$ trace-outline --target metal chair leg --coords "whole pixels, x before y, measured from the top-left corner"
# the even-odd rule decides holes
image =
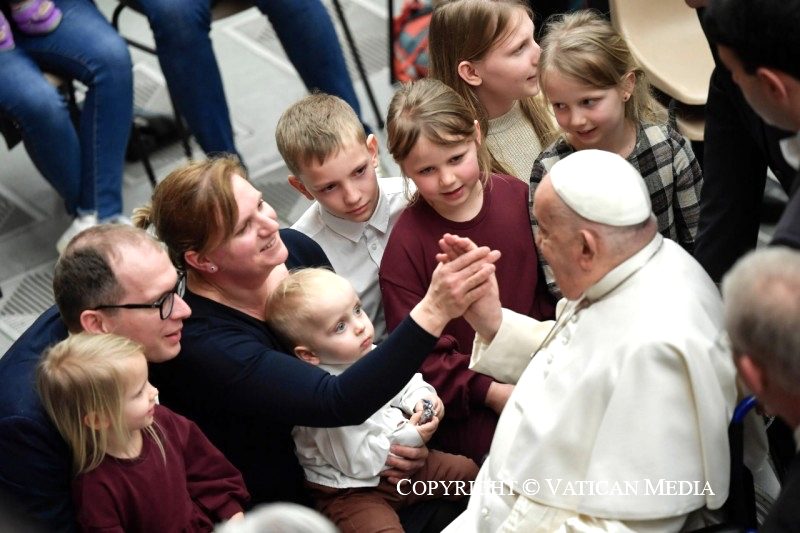
[[[146,174],[151,185],[155,189],[157,182],[154,171],[147,152],[142,141],[140,133],[135,123],[131,131],[131,142],[133,147],[136,151],[145,169]]]
[[[170,103],[172,107],[177,130],[186,157],[190,160],[193,158],[192,149],[189,140],[191,133],[188,129],[176,106],[172,95],[168,88]],[[135,10],[130,4],[128,0],[118,0],[118,4],[112,14],[111,24],[119,33],[119,20],[122,12],[126,7]],[[129,46],[135,48],[153,55],[157,55],[156,49],[123,36],[123,38]],[[147,155],[142,152],[142,160],[151,182],[155,187],[155,178]]]
[[[372,108],[380,129],[384,129],[384,122],[365,69],[348,24],[339,0],[332,0],[337,16],[342,27],[352,55],[368,96]]]

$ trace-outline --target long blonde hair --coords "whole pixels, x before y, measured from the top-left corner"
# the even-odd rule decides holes
[[[458,65],[463,61],[475,62],[480,60],[499,43],[506,39],[514,29],[521,11],[533,20],[533,15],[529,7],[520,0],[458,0],[441,5],[433,12],[429,32],[429,47],[430,77],[440,80],[453,89],[464,99],[471,113],[479,122],[484,136],[489,134],[487,113],[472,87],[461,78],[458,72]],[[533,96],[519,100],[521,109],[533,128],[543,147],[548,146],[557,136],[551,117],[542,99]],[[513,174],[490,152],[492,171],[503,174]]]
[[[600,89],[617,88],[629,73],[635,74],[635,84],[630,98],[625,103],[625,117],[636,124],[647,123],[657,124],[666,122],[666,115],[651,94],[650,85],[644,72],[635,61],[625,40],[604,17],[592,10],[582,10],[548,19],[541,45],[541,54],[539,62],[539,75],[542,88],[546,87],[546,80],[554,71],[587,85]]]
[[[465,101],[452,89],[437,79],[424,78],[414,82],[405,84],[394,95],[389,106],[387,122],[388,150],[400,167],[422,135],[431,142],[441,146],[451,146],[468,141],[478,141],[479,130],[476,128],[474,115]],[[486,187],[492,170],[491,159],[485,142],[478,142],[477,151],[481,185]],[[417,191],[410,200],[415,201],[419,196]]]
[[[144,357],[142,345],[128,339],[114,334],[99,334],[80,333],[71,335],[45,352],[36,372],[37,386],[44,408],[71,449],[73,457],[73,471],[76,475],[93,470],[102,462],[108,452],[110,438],[124,443],[134,434],[126,426],[124,420],[124,399],[126,391],[126,379],[122,362],[135,357]],[[110,424],[96,428],[89,427],[85,421],[86,416],[106,416]],[[163,445],[153,425],[144,429],[154,440],[165,458]]]

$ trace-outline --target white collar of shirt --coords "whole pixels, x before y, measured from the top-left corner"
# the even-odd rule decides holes
[[[384,233],[388,230],[390,215],[390,207],[383,193],[379,178],[378,182],[379,188],[378,196],[379,194],[378,202],[375,211],[368,221],[364,222],[356,222],[340,218],[333,215],[326,210],[318,203],[317,207],[321,218],[325,224],[335,232],[357,244],[363,234],[365,226],[369,225],[375,228],[378,232]]]
[[[354,363],[329,364],[321,363],[317,365],[320,369],[324,370],[330,374],[337,376],[341,374],[349,368]]]
[[[782,153],[785,159],[790,166],[796,170],[800,169],[800,131],[797,134],[786,138],[779,141]]]
[[[583,298],[591,302],[599,300],[615,289],[646,264],[656,253],[660,248],[663,243],[663,236],[657,233],[654,238],[643,248],[638,252],[610,271],[596,283],[585,291]]]

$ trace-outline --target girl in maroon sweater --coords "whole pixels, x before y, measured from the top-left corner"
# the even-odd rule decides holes
[[[157,390],[149,383],[147,364],[140,344],[112,334],[94,335],[82,333],[70,337],[46,351],[37,373],[38,388],[45,408],[71,449],[76,477],[72,486],[79,524],[84,531],[124,532],[175,531],[212,531],[216,522],[242,516],[243,505],[249,498],[241,475],[206,438],[194,423],[156,404]]]
[[[437,264],[438,242],[445,232],[471,238],[477,244],[501,251],[502,257],[495,266],[502,306],[538,319],[551,319],[554,314],[553,302],[540,278],[540,266],[531,232],[528,211],[528,186],[515,178],[490,172],[490,157],[483,143],[479,124],[461,97],[440,81],[424,79],[399,89],[390,103],[387,125],[389,149],[405,176],[416,185],[416,192],[396,223],[386,247],[379,271],[387,328],[391,331],[425,293]],[[513,387],[472,371],[468,367],[474,332],[463,318],[450,321],[438,343],[421,368],[424,379],[434,386],[446,406],[449,418],[441,423],[435,439],[436,446],[448,452],[467,456],[480,463],[488,452],[497,419]]]

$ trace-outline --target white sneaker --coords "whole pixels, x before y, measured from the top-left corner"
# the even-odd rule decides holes
[[[134,226],[132,220],[128,217],[124,215],[116,215],[112,217],[99,222],[105,224],[118,224],[130,226]]]
[[[98,221],[96,213],[89,213],[91,214],[80,215],[75,218],[72,223],[57,241],[56,247],[60,255],[64,250],[72,239],[74,237],[79,233],[88,228],[98,225]]]

